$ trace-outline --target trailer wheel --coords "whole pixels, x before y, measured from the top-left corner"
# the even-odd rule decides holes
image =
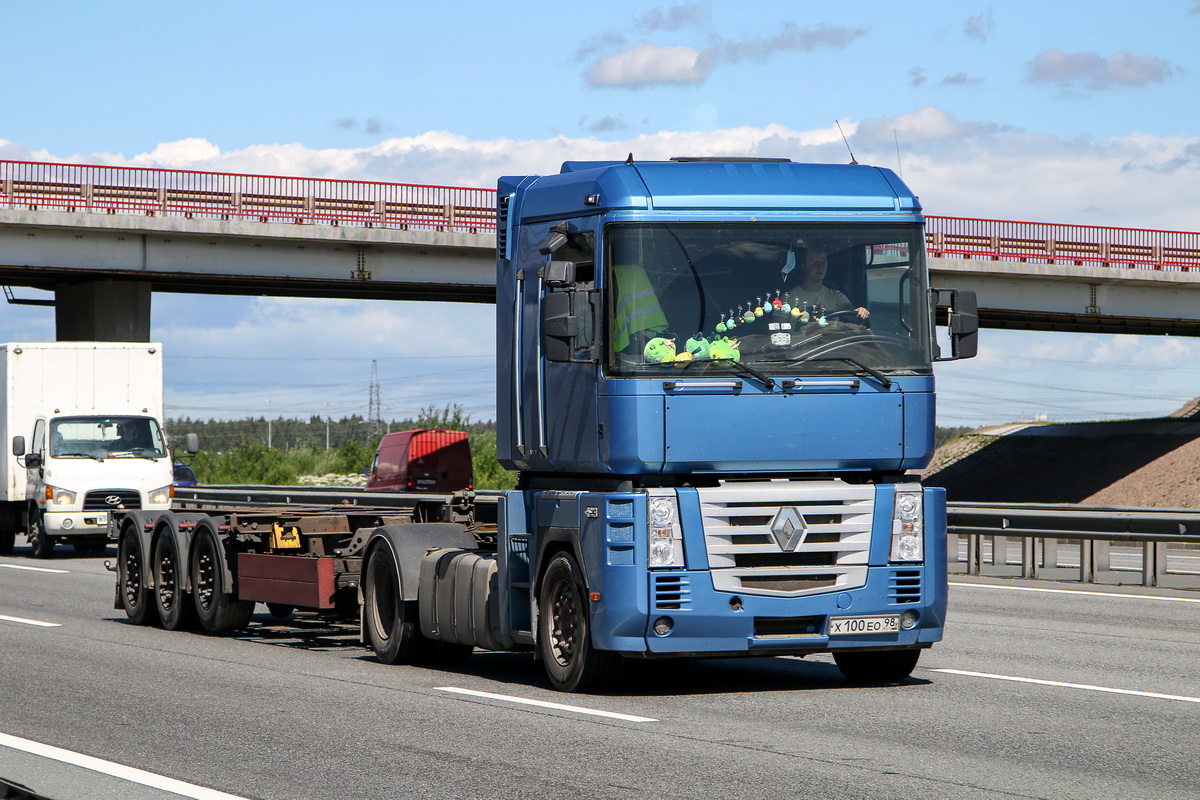
[[[398,566],[391,546],[379,545],[374,548],[363,574],[363,595],[362,624],[366,641],[380,661],[386,664],[405,664],[413,662],[428,654],[432,643],[423,637],[419,630],[416,615],[411,613],[404,600]]]
[[[587,593],[576,561],[569,553],[558,553],[551,561],[543,577],[539,593],[538,648],[548,676],[555,689],[566,692],[594,690],[618,680],[623,668],[623,659],[618,653],[594,649],[591,643]]]
[[[32,512],[29,517],[27,537],[35,558],[47,559],[52,557],[55,545],[53,539],[47,535],[40,512]]]
[[[164,628],[171,630],[185,630],[194,628],[197,619],[195,607],[190,593],[182,588],[182,581],[185,567],[179,556],[177,543],[170,530],[164,530],[158,538],[154,548],[153,569],[155,587],[152,592],[157,612]]]
[[[155,621],[153,601],[150,590],[143,585],[143,555],[139,538],[135,530],[129,529],[121,538],[118,549],[118,592],[121,604],[130,622],[136,625],[147,625]]]
[[[12,553],[15,545],[15,531],[11,530],[0,530],[0,555],[8,555]]]
[[[226,585],[222,556],[222,547],[215,532],[209,526],[197,531],[196,542],[190,561],[190,571],[195,607],[199,620],[204,629],[210,632],[218,632],[242,628],[249,624],[255,603],[236,599],[230,593],[231,587]]]
[[[855,683],[896,683],[904,680],[912,673],[920,657],[920,648],[886,651],[868,651],[833,653],[834,661],[846,679]]]

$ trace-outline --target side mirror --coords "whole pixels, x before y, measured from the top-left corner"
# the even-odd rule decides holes
[[[198,438],[198,435],[194,433],[190,433],[186,435],[186,450],[189,454],[194,456],[200,450]]]
[[[548,288],[568,288],[573,287],[576,281],[576,263],[568,261],[550,261],[545,264],[541,270],[541,275]]]
[[[943,292],[948,293],[950,297],[947,313],[947,320],[952,354],[948,357],[936,357],[934,361],[949,361],[974,357],[977,353],[979,324],[977,298],[974,291],[949,289],[932,289],[934,311],[941,306],[940,297]]]
[[[40,455],[36,453],[30,453],[26,455],[25,454],[24,465],[26,469],[36,469],[42,466],[42,460]]]
[[[574,341],[578,331],[578,319],[574,314],[572,292],[550,292],[545,295],[542,308],[543,314],[544,353],[547,361],[556,362],[570,362],[574,353]],[[550,262],[554,263],[570,263],[568,262]]]
[[[20,435],[13,436],[12,445],[12,455],[19,457],[24,455],[26,451],[26,445],[24,436]]]

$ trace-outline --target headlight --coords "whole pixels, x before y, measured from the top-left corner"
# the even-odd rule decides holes
[[[47,503],[56,506],[68,506],[73,505],[76,501],[76,493],[72,491],[49,485],[45,485],[45,495]]]
[[[154,490],[149,493],[148,502],[151,505],[168,505],[173,497],[174,485],[168,485]]]
[[[890,560],[894,562],[904,561],[915,562],[923,560],[923,493],[918,485],[896,485],[893,511],[892,536]]]
[[[679,512],[677,500],[673,492],[668,495],[653,495],[648,498],[648,566],[653,567],[680,567],[684,565],[683,557],[682,536],[679,521]]]

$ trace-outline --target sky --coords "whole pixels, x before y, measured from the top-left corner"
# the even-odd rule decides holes
[[[488,187],[501,175],[555,173],[563,160],[660,159],[678,155],[765,155],[833,164],[855,159],[897,170],[933,215],[1200,231],[1200,0],[1008,2],[837,3],[800,0],[644,2],[403,3],[368,0],[174,3],[0,0],[6,75],[0,86],[0,159],[121,165]],[[450,304],[155,294],[151,338],[164,344],[167,416],[201,418],[366,416],[374,369],[385,420],[413,417],[424,408],[458,404],[477,421],[495,417],[491,307]],[[1200,340],[983,330],[977,359],[938,365],[939,426],[977,426],[1035,419],[1075,421],[1164,415],[1200,393]],[[53,340],[52,309],[0,305],[0,341]],[[436,349],[426,346],[428,322],[448,323]]]

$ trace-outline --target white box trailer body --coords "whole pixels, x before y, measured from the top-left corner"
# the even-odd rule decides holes
[[[162,433],[162,348],[160,343],[58,342],[0,344],[0,383],[3,387],[3,406],[0,412],[2,440],[13,447],[0,462],[0,551],[11,550],[14,533],[25,530],[37,556],[48,556],[56,541],[73,541],[82,549],[102,549],[107,540],[112,512],[136,509],[169,508],[173,464]],[[120,430],[129,431],[129,437],[121,438]]]

